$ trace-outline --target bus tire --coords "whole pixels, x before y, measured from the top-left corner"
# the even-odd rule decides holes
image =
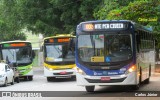
[[[24,80],[27,81],[28,79],[28,77],[26,76],[24,76]]]
[[[19,83],[20,81],[19,77],[16,77],[15,80],[15,82]]]
[[[52,77],[47,77],[47,80],[48,82],[52,80]]]
[[[149,84],[150,78],[147,78],[144,82],[145,84]]]
[[[33,76],[28,76],[28,80],[31,81],[33,80]]]
[[[85,86],[86,91],[89,92],[94,92],[94,90],[95,86]]]
[[[140,86],[140,84],[136,84],[138,85],[133,85],[133,89],[136,90],[138,90]]]
[[[71,79],[71,80],[76,81],[76,76],[72,76]]]

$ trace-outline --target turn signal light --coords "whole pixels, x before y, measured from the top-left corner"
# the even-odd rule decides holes
[[[131,66],[128,70],[130,72],[132,72],[136,70],[136,66],[135,65]]]

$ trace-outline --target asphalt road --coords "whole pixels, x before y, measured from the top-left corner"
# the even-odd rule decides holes
[[[140,94],[145,94],[152,93],[150,94],[156,95],[157,94],[160,98],[160,92],[156,92],[156,91],[160,91],[160,74],[156,74],[152,75],[151,79],[149,84],[142,84],[139,90],[138,91],[128,92],[131,90],[130,87],[124,86],[97,86],[94,93],[88,93],[86,92],[84,87],[78,86],[77,87],[76,82],[75,80],[67,79],[59,79],[49,82],[45,79],[47,78],[43,76],[43,68],[35,68],[34,71],[34,76],[33,81],[21,81],[20,83],[16,83],[13,85],[9,85],[6,87],[0,87],[0,91],[2,92],[6,91],[23,92],[40,92],[42,96],[49,97],[48,99],[50,100],[51,99],[53,100],[52,97],[57,98],[59,98],[67,100],[70,98],[74,99],[79,98],[81,98],[80,100],[83,98],[85,100],[85,98],[89,97],[90,98],[89,100],[102,100],[107,97],[108,98],[109,96],[110,100],[123,100],[128,97],[136,97],[136,99],[141,98],[141,96]],[[157,99],[158,100],[158,98],[157,96],[153,96],[146,99],[145,100]],[[142,91],[146,91],[147,92],[142,92]],[[142,97],[146,97],[144,95]],[[98,98],[100,99],[94,99],[97,98]],[[103,98],[101,99],[99,97]],[[69,98],[64,98],[67,97]],[[35,97],[34,99],[36,99]],[[39,100],[41,100],[40,98]],[[76,99],[78,100],[80,99]]]

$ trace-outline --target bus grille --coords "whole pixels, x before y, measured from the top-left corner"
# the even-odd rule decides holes
[[[70,75],[74,73],[72,72],[65,72],[67,73],[63,75]],[[63,74],[57,73],[52,73],[55,75],[61,75]]]
[[[103,81],[99,79],[90,79],[84,78],[90,83],[110,83],[123,82],[126,78],[127,77],[123,78],[117,79],[106,80],[108,81]]]

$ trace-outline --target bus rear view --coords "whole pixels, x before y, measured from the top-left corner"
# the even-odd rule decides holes
[[[130,85],[134,87],[134,88],[138,88],[139,84],[142,80],[142,79],[139,74],[141,72],[140,69],[137,64],[142,62],[137,59],[136,60],[136,55],[138,55],[136,43],[136,35],[134,27],[136,27],[129,21],[124,20],[120,21],[108,21],[104,20],[106,21],[92,21],[84,22],[80,23],[77,27],[77,31],[76,35],[77,39],[76,50],[76,56],[77,74],[76,73],[77,80],[77,84],[81,86],[85,86],[86,90],[90,92],[94,91],[95,86],[98,85]],[[147,70],[146,71],[145,75],[143,80],[149,80],[150,73],[149,67],[151,66],[144,66]]]

